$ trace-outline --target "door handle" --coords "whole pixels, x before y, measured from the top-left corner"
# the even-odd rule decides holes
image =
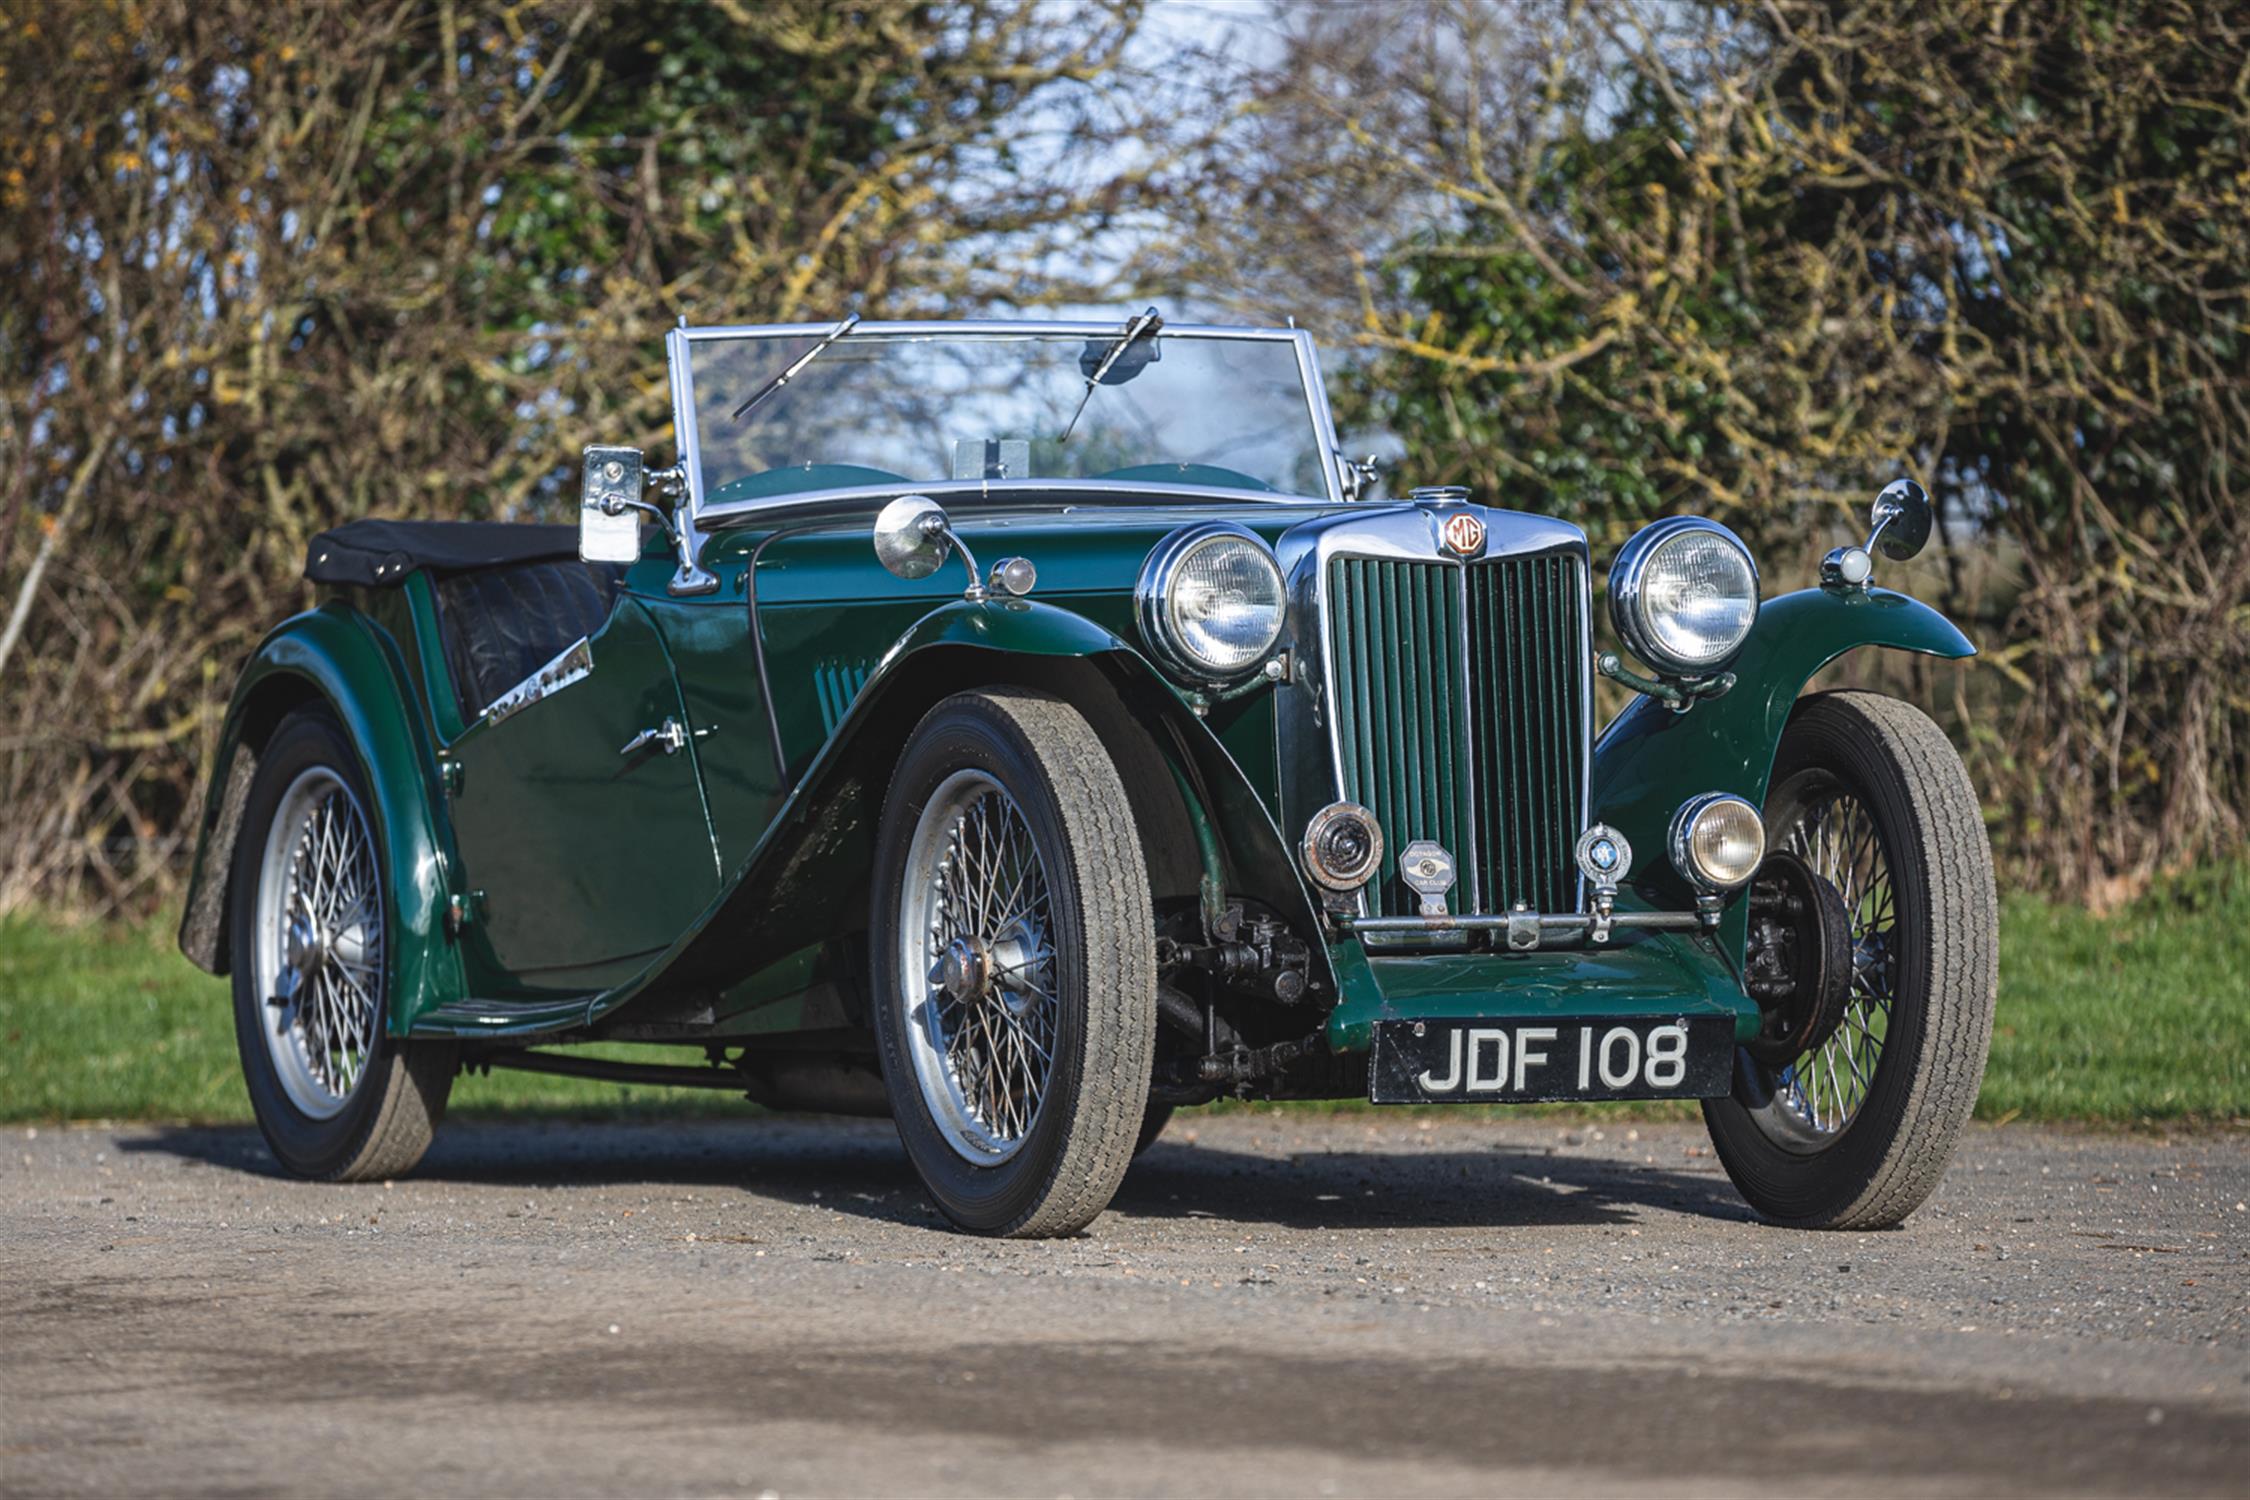
[[[660,747],[666,755],[677,754],[685,745],[688,735],[676,718],[667,717],[659,727],[641,730],[618,751],[621,756],[630,757],[653,746]]]

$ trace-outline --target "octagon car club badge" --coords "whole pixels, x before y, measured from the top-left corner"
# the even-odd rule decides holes
[[[1448,552],[1465,559],[1477,557],[1485,547],[1486,527],[1481,518],[1470,511],[1460,510],[1446,516],[1440,528],[1440,542]]]

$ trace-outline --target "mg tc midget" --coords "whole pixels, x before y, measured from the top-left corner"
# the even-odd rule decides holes
[[[1620,652],[1596,644],[1588,541],[1579,527],[1437,488],[1392,503],[1338,446],[1311,342],[1301,330],[1167,325],[1153,309],[1126,322],[681,327],[666,342],[677,461],[654,469],[634,447],[587,447],[577,527],[357,520],[315,538],[305,568],[320,601],[267,635],[240,675],[209,791],[181,947],[203,969],[231,974],[240,1056],[263,1135],[286,1170],[328,1180],[401,1174],[423,1154],[459,1072],[504,1067],[732,1088],[769,1107],[889,1115],[934,1203],[962,1229],[1020,1236],[1069,1234],[1099,1214],[1174,1107],[1229,1097],[1406,1103],[1698,1099],[1730,1177],[1758,1212],[1781,1225],[1866,1228],[1898,1222],[1928,1196],[1974,1103],[1988,1046],[1996,973],[1994,884],[1976,799],[1959,759],[1929,718],[1892,697],[1805,689],[1834,658],[1865,645],[1953,658],[1973,653],[1959,629],[1871,575],[1926,543],[1931,507],[1908,479],[1881,492],[1868,544],[1830,552],[1815,587],[1762,600],[1756,561],[1727,527],[1687,516],[1653,523],[1608,560],[1606,603]],[[1596,676],[1630,688],[1629,706],[1596,732]]]

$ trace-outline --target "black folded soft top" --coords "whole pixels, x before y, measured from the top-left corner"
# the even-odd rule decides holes
[[[528,562],[573,558],[577,555],[577,528],[567,525],[387,520],[359,519],[316,535],[309,544],[304,576],[315,583],[366,586],[395,586],[414,570],[425,569],[438,574],[453,574]]]

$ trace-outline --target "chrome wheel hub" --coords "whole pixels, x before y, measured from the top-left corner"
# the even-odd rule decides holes
[[[340,1112],[356,1091],[373,1051],[380,1021],[382,911],[373,841],[360,806],[344,783],[325,766],[302,772],[283,794],[269,829],[256,892],[254,976],[266,1001],[264,1037],[279,1083],[292,1106],[313,1119],[329,1118]]]
[[[991,959],[983,944],[970,937],[957,937],[947,944],[932,978],[946,995],[957,1003],[965,1004],[982,998],[990,982]]]
[[[306,974],[319,968],[328,961],[328,944],[327,935],[304,913],[298,912],[289,917],[283,945],[285,962],[284,983],[287,992],[293,995],[301,985]]]
[[[1051,905],[1047,879],[1028,823],[1003,786],[982,771],[964,770],[946,778],[925,808],[910,843],[902,891],[898,962],[905,1034],[919,1090],[942,1137],[963,1158],[979,1165],[997,1165],[1019,1151],[1038,1118],[1050,1077],[1059,1011],[1053,976]]]

